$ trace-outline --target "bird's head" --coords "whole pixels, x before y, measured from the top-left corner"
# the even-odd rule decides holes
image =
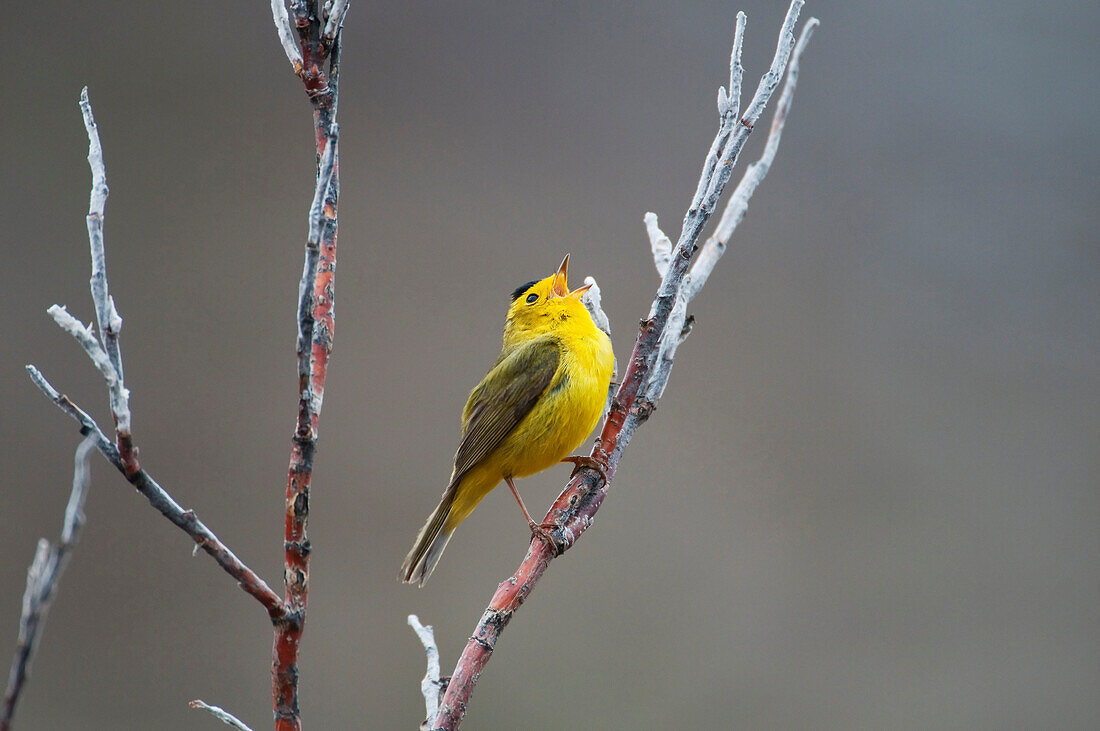
[[[591,318],[581,300],[582,296],[592,285],[585,285],[570,292],[567,282],[568,255],[566,255],[557,271],[548,277],[523,284],[512,292],[512,303],[508,312],[504,335],[506,343],[529,339],[583,323],[590,326]],[[573,318],[585,318],[578,321]]]

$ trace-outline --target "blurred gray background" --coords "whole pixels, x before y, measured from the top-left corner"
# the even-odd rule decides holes
[[[1098,123],[1096,5],[1083,2],[813,2],[803,14],[821,17],[777,161],[694,311],[698,320],[655,417],[636,435],[596,525],[549,573],[508,629],[472,700],[468,728],[1083,729],[1100,726],[1100,388],[1100,257],[1097,246]],[[598,277],[622,362],[657,284],[641,219],[651,209],[676,232],[716,127],[715,92],[725,81],[735,10],[747,10],[746,82],[750,90],[770,59],[785,3],[356,3],[347,17],[340,116],[342,186],[336,347],[328,384],[312,502],[313,584],[300,670],[307,728],[416,728],[424,654],[404,618],[413,611],[435,626],[448,670],[497,585],[521,560],[529,534],[507,490],[494,492],[457,533],[431,582],[421,591],[396,583],[395,571],[448,477],[463,399],[495,357],[510,289],[549,272],[571,251],[574,277]],[[275,39],[267,2],[41,3],[9,14],[3,28],[1,233],[7,269],[0,339],[0,675],[7,676],[26,568],[39,536],[57,537],[78,433],[28,382],[22,366],[32,363],[107,424],[105,388],[81,350],[44,315],[55,301],[91,320],[85,223],[89,178],[77,96],[87,83],[101,128],[111,189],[106,227],[110,284],[126,323],[121,340],[143,464],[271,583],[280,582],[283,490],[295,410],[294,313],[313,167],[310,108]],[[185,704],[198,696],[268,728],[270,631],[264,612],[97,457],[86,531],[65,577],[16,720],[21,729],[220,727]],[[566,465],[521,483],[528,504],[546,508],[569,474]]]

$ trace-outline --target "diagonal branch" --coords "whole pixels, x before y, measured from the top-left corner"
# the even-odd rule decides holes
[[[284,0],[271,0],[271,7],[273,19],[280,43],[296,75],[301,75],[303,68],[303,60],[301,52],[295,44],[286,7]]]
[[[0,710],[0,731],[8,731],[17,702],[30,670],[30,665],[45,622],[47,613],[61,577],[85,520],[83,509],[89,482],[88,456],[95,443],[95,437],[86,436],[75,450],[73,481],[59,541],[53,546],[44,537],[39,541],[34,559],[29,567],[24,595],[16,651],[11,668],[3,706]]]
[[[649,417],[657,402],[649,397],[648,389],[658,357],[662,338],[672,333],[671,316],[677,301],[684,297],[684,285],[690,263],[699,249],[698,238],[716,206],[743,146],[782,76],[795,43],[793,31],[804,0],[792,0],[783,24],[772,65],[762,78],[745,114],[738,116],[741,45],[745,21],[743,13],[738,15],[731,62],[730,92],[719,92],[720,127],[704,163],[701,177],[648,316],[643,322],[621,383],[611,403],[599,440],[591,451],[591,458],[603,466],[606,483],[599,471],[588,467],[578,470],[543,519],[557,526],[551,533],[554,545],[534,537],[523,560],[515,573],[499,585],[459,660],[432,728],[451,731],[460,727],[472,693],[503,631],[554,558],[570,548],[592,522],[615,475],[624,450],[637,427]],[[664,247],[653,243],[655,236],[651,231],[651,243],[656,254]],[[679,338],[684,327],[683,320],[674,335]]]
[[[129,475],[117,448],[89,415],[66,396],[58,392],[34,366],[26,366],[32,381],[55,405],[79,423],[81,433],[93,437],[98,451],[125,476],[130,483],[167,519],[186,533],[231,576],[235,579],[244,591],[258,600],[268,612],[273,621],[285,621],[288,611],[281,598],[254,572],[237,557],[197,516],[192,510],[185,510],[142,468]]]

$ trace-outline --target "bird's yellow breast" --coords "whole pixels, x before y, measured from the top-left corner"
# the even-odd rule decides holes
[[[494,462],[499,476],[524,477],[552,466],[575,449],[596,426],[603,412],[614,364],[613,352],[609,338],[589,322],[588,332],[579,327],[557,332],[561,358],[557,371],[546,390],[532,409],[503,442],[489,461]]]

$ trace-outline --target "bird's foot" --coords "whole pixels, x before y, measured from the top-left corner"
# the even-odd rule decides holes
[[[576,475],[578,471],[584,468],[589,468],[595,470],[600,475],[605,485],[609,482],[604,463],[593,457],[577,455],[564,458],[560,461],[565,462],[573,463],[574,467],[570,475],[570,479]]]
[[[559,542],[552,536],[552,531],[560,529],[561,526],[554,523],[544,523],[540,524],[536,523],[533,520],[528,523],[533,537],[539,538],[551,549],[557,554],[559,551]]]

